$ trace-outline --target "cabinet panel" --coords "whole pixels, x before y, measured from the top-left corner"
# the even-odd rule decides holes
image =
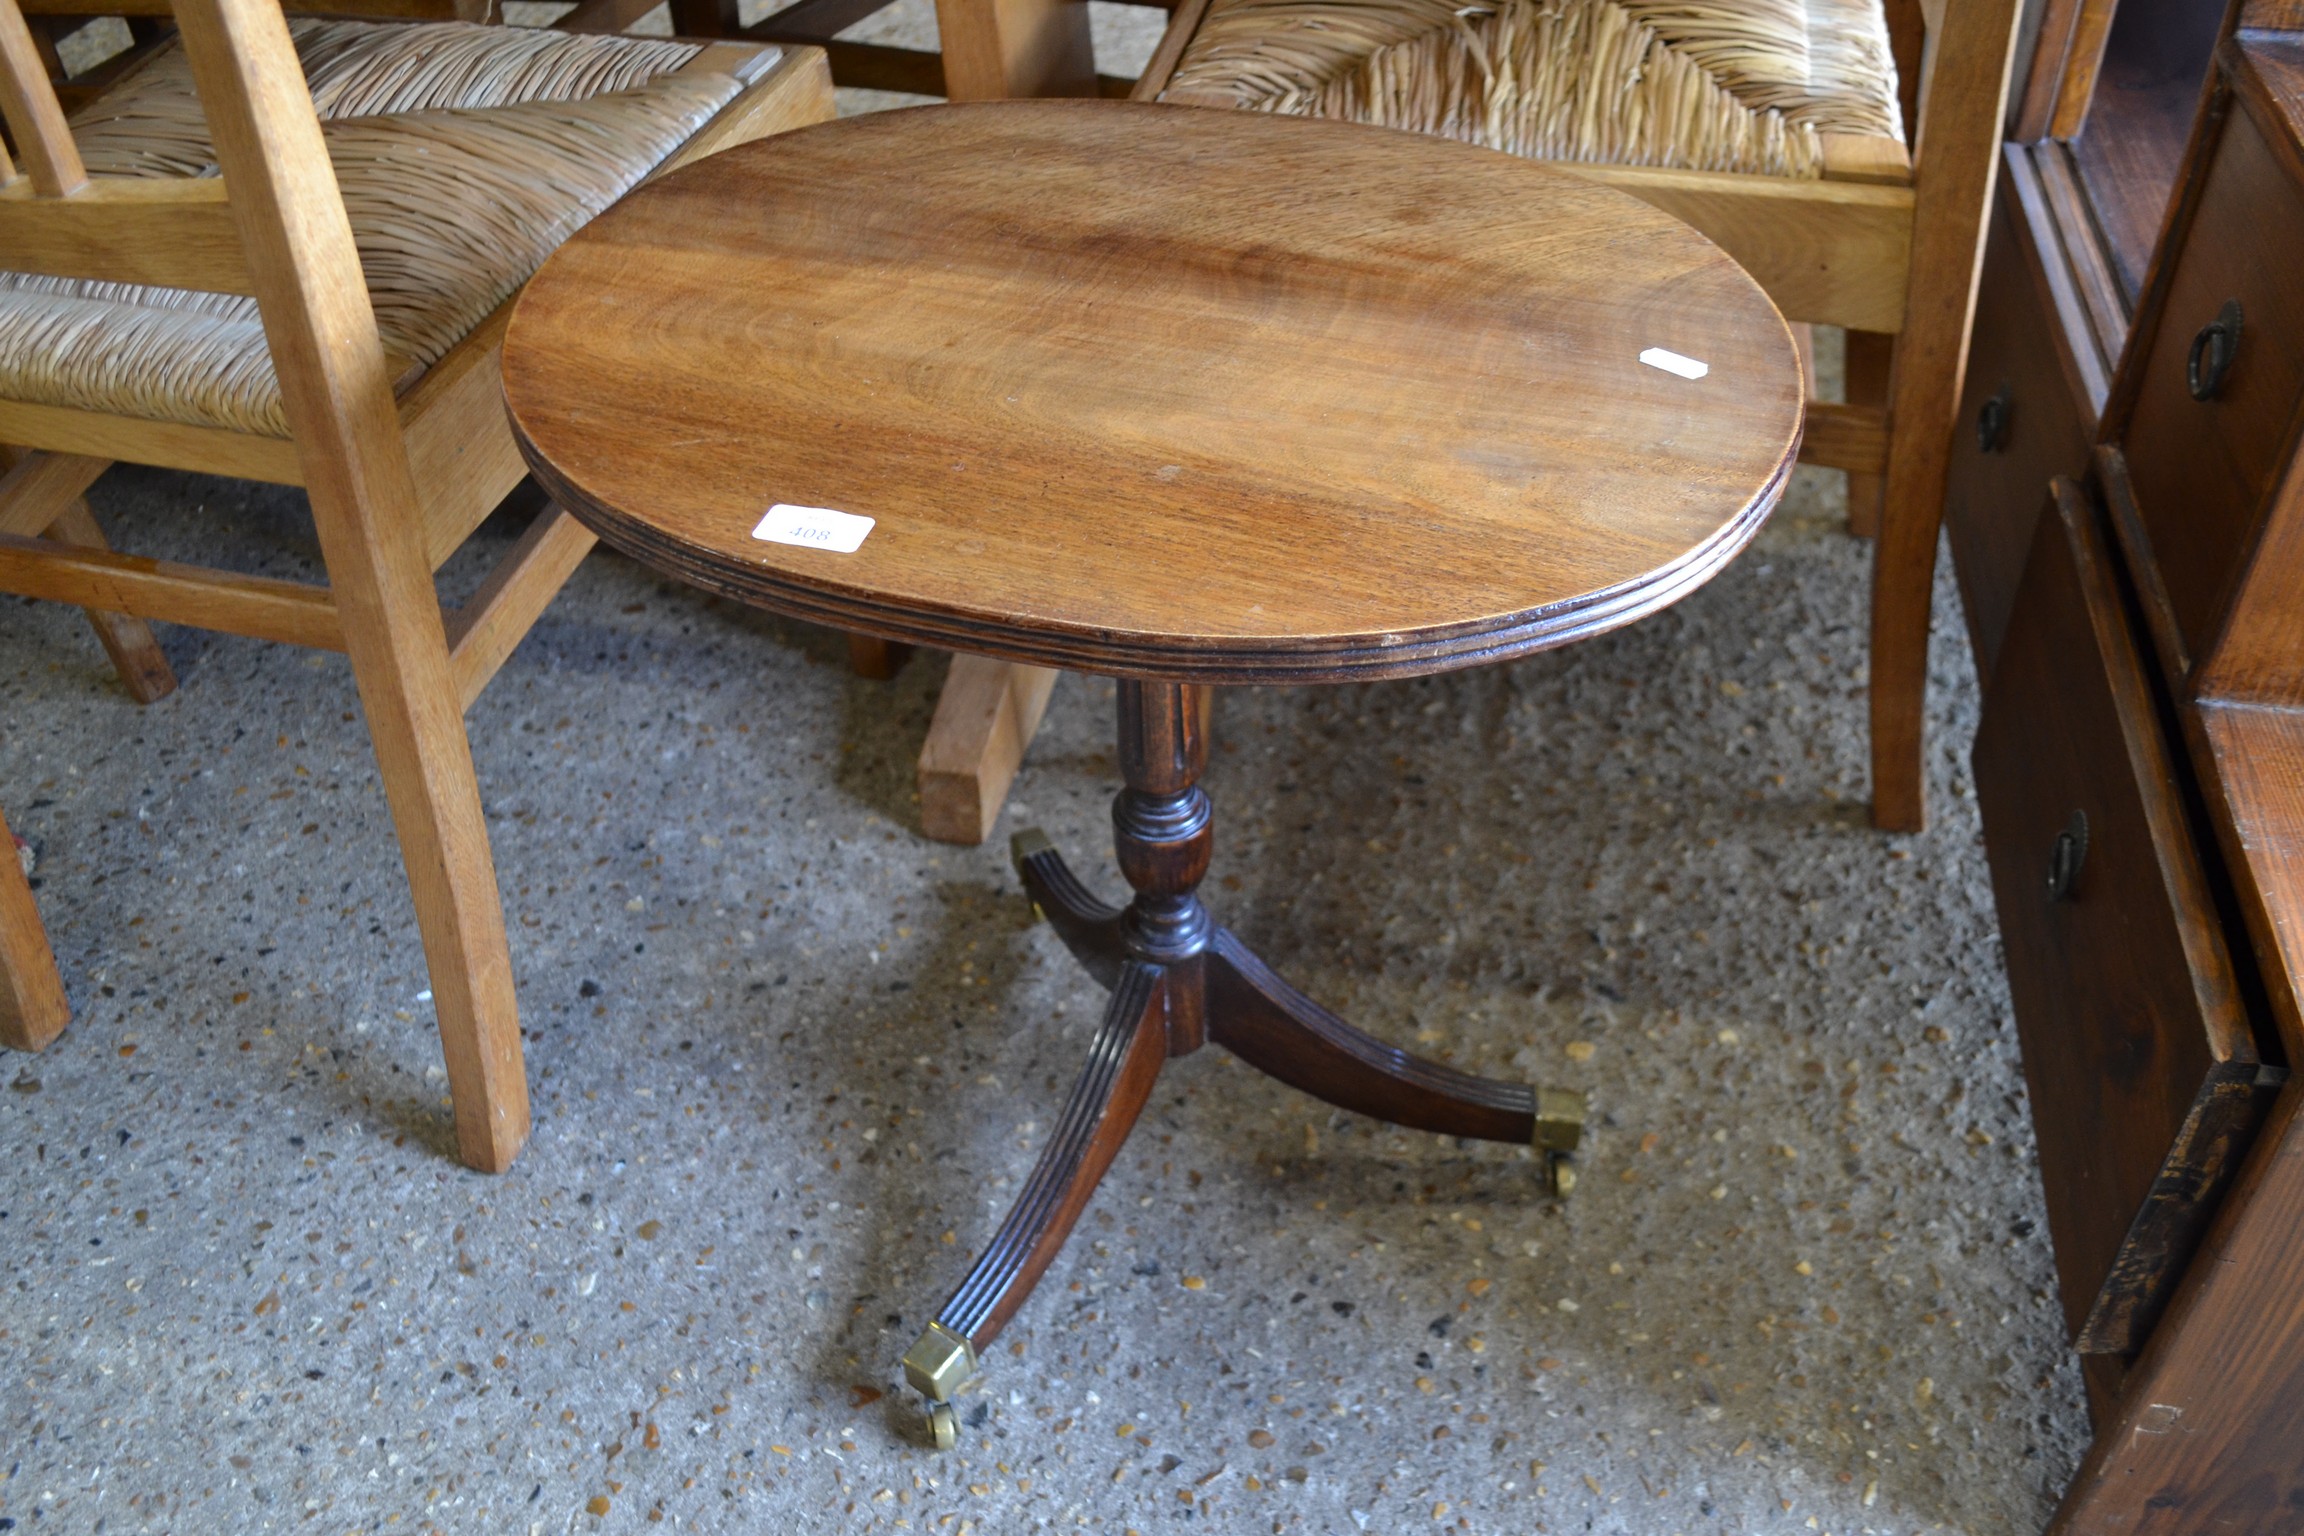
[[[2127,1355],[2141,1346],[2261,1115],[2258,1056],[2178,789],[2177,770],[2091,505],[2073,482],[2060,480],[2037,524],[1986,702],[1973,760],[2065,1309],[2079,1351]]]
[[[2247,111],[2228,115],[2192,223],[2176,261],[2163,314],[2138,381],[2136,404],[2124,441],[2139,513],[2173,616],[2191,657],[2207,653],[2274,471],[2283,460],[2304,376],[2304,283],[2298,282],[2298,252],[2304,252],[2304,203]]]
[[[2054,475],[2078,475],[2086,464],[2089,430],[2061,365],[2054,311],[2035,274],[2040,259],[2011,178],[2003,177],[1990,227],[1963,396],[1948,476],[1946,523],[1978,674],[1989,682],[2048,482]]]

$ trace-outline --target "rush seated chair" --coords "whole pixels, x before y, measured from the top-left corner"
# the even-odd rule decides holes
[[[1937,538],[2019,9],[2018,0],[1184,0],[1135,94],[1140,99],[1334,118],[1446,136],[1549,162],[1641,197],[1696,226],[1754,275],[1788,319],[1848,328],[1850,404],[1812,405],[1803,458],[1851,472],[1851,521],[1862,527],[1866,500],[1879,497],[1870,660],[1873,818],[1883,829],[1916,830],[1923,821],[1922,725],[1930,603]],[[1906,154],[1906,107],[1918,103],[1917,153]]]
[[[24,170],[0,160],[0,375],[0,591],[348,653],[415,900],[465,1163],[505,1169],[528,1137],[529,1107],[504,919],[463,714],[594,542],[570,517],[548,505],[465,605],[444,611],[431,576],[524,477],[501,404],[499,353],[512,299],[546,254],[648,174],[722,147],[832,115],[829,75],[817,51],[438,24],[286,20],[276,0],[178,0],[178,37],[66,120],[15,0],[0,0],[0,103]],[[324,586],[136,558],[105,549],[82,494],[116,460],[305,487],[329,580]],[[0,944],[7,1043],[37,1049],[64,1023],[44,942]],[[141,626],[104,631],[145,697],[169,681]],[[0,881],[12,941],[29,895]]]

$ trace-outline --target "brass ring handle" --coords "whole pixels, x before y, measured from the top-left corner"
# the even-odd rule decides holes
[[[2197,333],[2189,348],[2186,365],[2186,383],[2193,400],[2204,402],[2213,399],[2222,388],[2236,355],[2242,327],[2242,310],[2237,298],[2225,302],[2215,319]]]
[[[2058,833],[2051,848],[2046,884],[2049,899],[2055,902],[2070,897],[2087,856],[2089,845],[2089,826],[2084,811],[2075,809],[2065,829]]]
[[[1983,402],[1979,409],[1975,426],[1978,449],[1984,453],[1995,453],[2005,449],[2012,408],[2012,396],[2009,387],[2005,386]]]

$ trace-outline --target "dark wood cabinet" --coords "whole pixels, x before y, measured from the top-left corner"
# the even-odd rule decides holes
[[[2304,1041],[2304,1],[2047,0],[2000,186],[1945,516],[1986,694],[1974,765],[2065,1310],[2099,1432],[2050,1529],[2055,1532],[2304,1531],[2304,1285],[2304,1079],[2289,1076]]]

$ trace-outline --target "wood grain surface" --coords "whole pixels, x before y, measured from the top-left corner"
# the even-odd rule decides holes
[[[877,113],[735,149],[642,188],[569,242],[525,290],[505,344],[505,386],[517,436],[543,484],[614,546],[700,585],[784,612],[892,637],[1105,673],[1233,682],[1416,674],[1522,653],[1626,623],[1700,585],[1749,539],[1784,488],[1799,436],[1802,382],[1789,330],[1753,281],[1701,236],[1632,198],[1498,153],[1354,126],[1108,101],[1030,101]],[[877,520],[852,555],[761,542],[752,530],[773,503],[837,509]],[[1657,346],[1709,364],[1691,381],[1638,360]]]

